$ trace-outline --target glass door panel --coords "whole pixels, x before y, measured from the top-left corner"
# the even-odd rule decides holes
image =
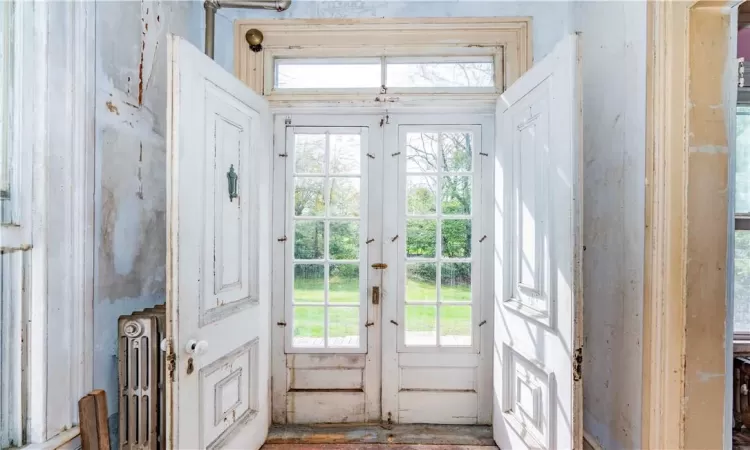
[[[471,283],[474,260],[472,256],[474,222],[472,213],[475,209],[472,193],[475,182],[475,129],[452,130],[448,127],[428,127],[422,130],[417,127],[407,127],[401,134],[401,144],[406,157],[399,193],[406,240],[402,256],[404,260],[399,270],[404,272],[403,300],[403,345],[407,347],[471,347],[473,340],[472,326],[473,320]]]
[[[294,162],[289,176],[294,189],[289,203],[293,243],[291,313],[291,347],[298,349],[363,349],[362,309],[366,291],[365,238],[363,232],[365,228],[366,204],[362,200],[367,188],[362,163],[366,139],[366,128],[295,128],[291,134],[287,157]]]

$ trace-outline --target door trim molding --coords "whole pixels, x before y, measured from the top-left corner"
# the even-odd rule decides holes
[[[648,7],[647,123],[644,303],[642,448],[647,449],[682,448],[726,448],[731,445],[730,417],[731,399],[726,394],[726,376],[730,375],[731,346],[725,345],[733,327],[728,317],[727,281],[731,274],[727,250],[733,224],[720,219],[734,212],[729,193],[729,156],[733,151],[733,115],[736,99],[736,70],[732,70],[736,49],[731,32],[739,0],[716,1],[702,0],[697,2],[649,2]]]

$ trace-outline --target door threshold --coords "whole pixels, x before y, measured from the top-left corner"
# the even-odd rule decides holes
[[[398,424],[388,426],[379,424],[316,424],[312,425],[272,425],[264,448],[271,450],[294,449],[293,444],[329,444],[322,448],[336,450],[349,450],[348,445],[356,444],[358,449],[381,449],[383,445],[402,450],[468,450],[474,448],[495,448],[491,426],[469,425]],[[277,444],[290,446],[273,447]],[[365,448],[361,444],[370,444]]]

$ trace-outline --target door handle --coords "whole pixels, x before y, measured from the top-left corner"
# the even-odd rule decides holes
[[[378,286],[373,286],[372,289],[372,304],[377,306],[380,302],[380,287]]]
[[[186,353],[197,356],[202,354],[206,352],[208,348],[208,343],[203,340],[198,341],[196,340],[189,340],[185,347]]]

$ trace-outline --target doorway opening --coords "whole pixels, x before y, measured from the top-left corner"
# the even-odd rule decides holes
[[[492,313],[491,285],[483,271],[491,262],[492,215],[484,213],[492,188],[492,167],[494,124],[492,114],[479,112],[459,114],[301,114],[277,118],[276,155],[274,173],[275,230],[284,230],[285,252],[274,285],[274,309],[284,312],[282,341],[275,341],[272,356],[284,362],[274,365],[274,415],[282,423],[355,423],[373,421],[391,423],[491,424],[491,329],[485,326]]]

